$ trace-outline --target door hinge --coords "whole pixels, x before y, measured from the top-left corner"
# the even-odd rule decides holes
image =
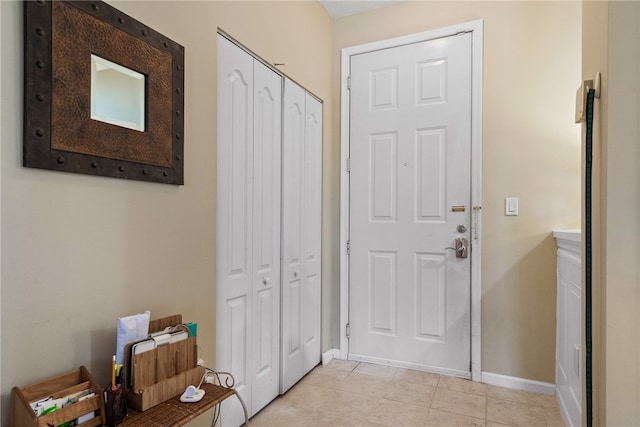
[[[347,173],[350,173],[351,169],[351,163],[350,158],[347,158],[346,161],[346,165]]]
[[[347,339],[350,338],[350,325],[348,322],[346,325],[346,337]]]
[[[350,240],[347,240],[346,248],[347,254],[348,255],[350,255]]]
[[[352,80],[350,75],[348,76],[347,77],[347,89],[350,90],[351,88],[351,80]]]

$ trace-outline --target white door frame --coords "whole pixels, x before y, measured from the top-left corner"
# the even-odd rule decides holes
[[[471,153],[472,157],[471,174],[471,198],[472,206],[471,235],[472,242],[471,261],[471,376],[473,381],[480,381],[481,377],[481,249],[482,163],[482,94],[483,20],[476,20],[469,22],[429,31],[342,49],[341,66],[341,186],[340,219],[340,342],[339,357],[345,360],[348,356],[348,341],[346,335],[349,316],[349,258],[347,254],[347,242],[349,238],[349,223],[350,207],[348,160],[350,149],[350,93],[348,87],[348,78],[350,74],[350,57],[354,55],[454,35],[460,32],[472,32],[472,78]]]

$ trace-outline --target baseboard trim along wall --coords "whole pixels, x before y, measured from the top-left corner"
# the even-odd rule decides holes
[[[556,387],[554,384],[504,375],[482,371],[481,374],[481,382],[491,385],[530,392],[552,395],[556,395]]]
[[[481,382],[491,385],[503,387],[511,389],[543,394],[552,395],[556,395],[556,388],[555,384],[520,378],[505,375],[482,371],[481,374]],[[322,354],[322,365],[327,365],[334,359],[342,359],[340,349],[332,348]]]
[[[327,351],[322,354],[322,365],[326,365],[332,361],[333,359],[337,359],[340,358],[340,350],[334,348]]]

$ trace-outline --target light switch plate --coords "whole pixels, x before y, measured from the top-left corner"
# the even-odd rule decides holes
[[[518,198],[516,197],[507,197],[505,200],[505,215],[508,216],[517,216],[518,214]]]

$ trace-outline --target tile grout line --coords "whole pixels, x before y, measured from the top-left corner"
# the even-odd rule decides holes
[[[545,401],[538,399],[534,399],[531,401],[522,401],[523,397],[517,391],[515,397],[511,396],[493,397],[489,397],[489,390],[484,394],[468,390],[461,390],[454,388],[449,388],[445,386],[444,376],[438,375],[435,382],[431,399],[428,406],[425,406],[427,413],[425,424],[427,424],[429,417],[429,413],[434,409],[433,405],[435,396],[438,391],[444,389],[448,391],[458,392],[465,394],[478,395],[485,398],[484,419],[485,424],[489,422],[488,413],[488,400],[491,398],[502,400],[506,403],[534,407],[538,407],[542,410],[542,414],[544,418],[545,425],[551,424],[551,416],[548,417],[545,408]],[[376,378],[379,380],[388,380],[394,382],[398,380],[395,376],[388,378],[375,375],[370,375],[355,372],[359,375],[361,374]],[[352,369],[348,370],[346,376],[342,381],[353,377],[352,375],[361,364],[359,361]],[[411,405],[420,406],[399,400],[400,403],[406,403]],[[410,383],[411,381],[404,380],[404,382]],[[378,400],[382,398],[378,397]],[[294,404],[292,406],[298,406]],[[392,398],[391,400],[395,402]]]
[[[487,424],[489,420],[488,419],[488,405],[489,397],[488,395],[489,391],[487,388],[487,395],[485,395],[485,421],[485,425]]]

